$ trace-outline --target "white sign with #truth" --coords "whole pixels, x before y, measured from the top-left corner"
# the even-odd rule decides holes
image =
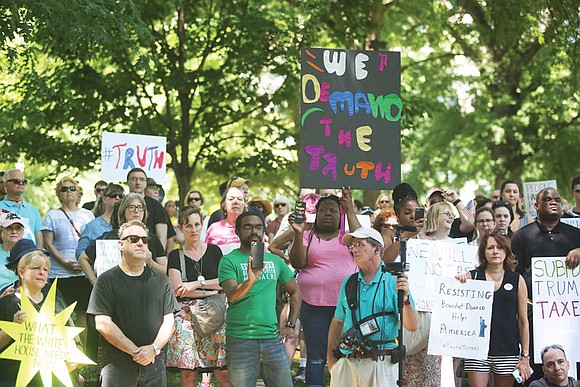
[[[449,243],[446,241],[437,241],[417,239],[411,239],[407,241],[407,250],[406,259],[410,266],[409,277],[410,291],[413,297],[417,310],[422,311],[432,311],[433,297],[436,292],[439,278],[442,277],[453,278],[459,274],[464,274],[476,267],[477,263],[477,247],[465,244]]]
[[[454,278],[439,278],[437,282],[437,290],[434,296],[434,300],[429,337],[428,354],[474,359],[487,359],[489,347],[494,286],[493,281],[466,280],[465,284]]]

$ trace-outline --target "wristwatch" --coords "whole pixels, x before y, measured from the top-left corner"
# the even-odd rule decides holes
[[[161,349],[154,343],[150,344],[153,346],[155,353],[156,357],[157,356],[161,353]]]
[[[286,323],[286,327],[294,329],[296,325],[295,323],[289,321]]]

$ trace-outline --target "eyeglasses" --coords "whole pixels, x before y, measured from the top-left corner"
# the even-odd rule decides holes
[[[274,207],[278,208],[279,207],[286,207],[287,204],[285,203],[276,203],[275,202]]]
[[[147,180],[146,178],[140,177],[131,177],[130,176],[129,181],[136,182],[146,182]]]
[[[494,219],[478,219],[480,220],[476,220],[476,223],[482,224],[485,223],[493,223],[494,221]]]
[[[17,185],[26,185],[28,181],[27,179],[10,179],[5,182],[7,183],[11,182]]]
[[[142,212],[145,210],[145,206],[141,205],[130,205],[126,208],[131,212]]]
[[[382,225],[382,229],[383,228],[393,229],[394,227],[394,225],[390,223],[383,223]]]
[[[188,199],[188,203],[195,201],[201,201],[201,198],[199,197],[189,197]]]
[[[554,198],[547,196],[543,196],[541,200],[544,202],[548,203],[552,201],[553,200],[559,203],[562,201],[561,197],[554,197]]]
[[[446,211],[441,213],[438,215],[443,215],[447,217],[455,217],[455,215],[451,212]]]
[[[121,239],[123,240],[127,240],[132,244],[136,244],[140,239],[144,244],[148,244],[151,238],[148,236],[129,235]]]
[[[69,192],[74,192],[78,189],[77,188],[76,186],[61,186],[60,191],[60,192],[65,193],[71,191]]]
[[[104,196],[115,199],[116,198],[122,199],[125,196],[124,193],[118,192],[111,192],[107,194]]]
[[[543,363],[544,355],[551,349],[557,349],[561,351],[565,354],[564,348],[561,345],[557,344],[553,344],[545,347],[541,350],[541,358]]]
[[[357,242],[348,247],[351,252],[356,248],[356,249],[360,249],[365,246],[369,246],[371,245],[367,243]]]
[[[14,224],[4,228],[6,229],[4,230],[8,230],[10,232],[14,231],[19,232],[23,231],[25,227],[20,224]]]
[[[260,224],[253,226],[249,224],[245,224],[241,226],[244,231],[254,231],[259,232],[263,231],[264,227]]]

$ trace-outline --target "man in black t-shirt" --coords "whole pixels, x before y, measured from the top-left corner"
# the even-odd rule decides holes
[[[98,277],[90,298],[88,313],[95,315],[96,329],[105,338],[103,360],[105,364],[101,372],[101,382],[103,387],[124,386],[134,385],[167,386],[165,365],[161,350],[169,340],[174,330],[174,312],[178,310],[178,306],[166,276],[156,272],[144,265],[147,256],[149,239],[146,227],[143,223],[133,220],[122,225],[119,230],[120,240],[121,261],[118,266],[107,271]]]

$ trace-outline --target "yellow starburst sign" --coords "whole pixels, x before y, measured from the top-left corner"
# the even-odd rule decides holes
[[[55,280],[39,312],[26,296],[21,297],[21,308],[27,315],[27,320],[20,324],[11,322],[0,322],[0,328],[15,340],[0,356],[2,358],[22,361],[20,367],[16,383],[17,387],[26,386],[40,370],[43,386],[52,386],[52,373],[66,386],[73,386],[66,363],[96,364],[77,348],[74,339],[85,328],[69,327],[65,325],[72,313],[76,302],[55,316],[56,284],[57,280]]]

